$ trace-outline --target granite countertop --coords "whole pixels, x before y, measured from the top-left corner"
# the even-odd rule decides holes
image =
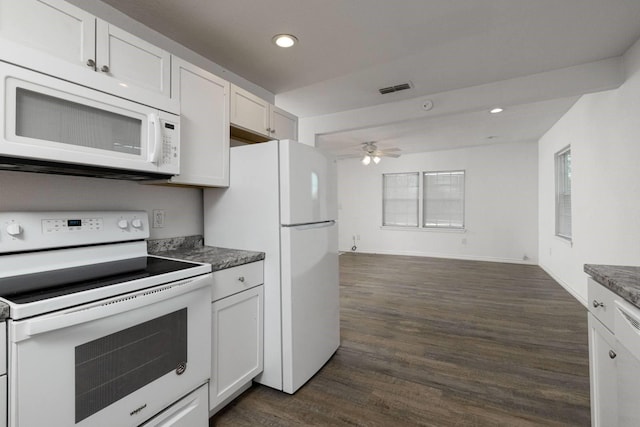
[[[6,320],[9,316],[10,309],[8,304],[4,303],[5,302],[0,301],[0,321],[2,321]]]
[[[620,296],[630,303],[640,308],[640,266],[626,266],[604,265],[585,264],[584,271],[592,277],[595,281],[608,288],[613,292]]]
[[[201,262],[211,264],[213,272],[257,261],[263,260],[266,255],[262,252],[258,252],[226,248],[208,246],[204,246],[202,236],[189,236],[176,238],[147,240],[147,245],[149,254],[190,261]]]

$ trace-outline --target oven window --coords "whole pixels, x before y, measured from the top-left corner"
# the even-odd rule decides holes
[[[178,366],[187,362],[187,307],[174,312],[81,345],[75,348],[75,422],[77,423],[170,372],[177,370]]]

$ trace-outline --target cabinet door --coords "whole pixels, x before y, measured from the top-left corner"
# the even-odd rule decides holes
[[[102,20],[97,20],[96,51],[96,68],[98,72],[103,73],[118,80],[123,87],[130,85],[164,95],[168,98],[170,94],[170,57],[169,53]]]
[[[193,65],[174,57],[172,68],[172,97],[179,99],[181,107],[181,154],[180,175],[171,179],[171,183],[202,186],[229,186],[229,83],[218,77]]]
[[[33,56],[30,51],[19,52],[21,57],[13,58],[5,58],[15,49],[3,49],[3,58],[25,66],[34,67],[32,61],[43,62],[42,66],[36,67],[42,71],[52,73],[46,67],[47,55],[41,55],[45,53],[51,55],[93,71],[93,66],[88,66],[86,62],[95,60],[95,28],[96,22],[94,16],[61,0],[0,0],[0,38],[35,50],[38,54]]]
[[[590,370],[591,400],[591,411],[592,425],[606,427],[617,425],[617,360],[616,355],[617,351],[614,335],[590,313],[588,314],[589,336]]]
[[[263,285],[261,285],[212,303],[212,376],[210,384],[210,411],[231,396],[249,382],[263,370]]]
[[[297,140],[297,117],[275,106],[271,105],[271,111],[270,118],[271,120],[270,127],[273,138],[280,140],[288,139],[293,140]]]
[[[231,124],[252,132],[265,136],[270,137],[269,103],[262,99],[232,84],[231,89],[231,100],[230,104],[231,108],[230,119]]]

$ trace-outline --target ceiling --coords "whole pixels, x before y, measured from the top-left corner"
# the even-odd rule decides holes
[[[426,96],[583,64],[622,55],[640,36],[640,0],[322,0],[179,0],[102,0],[108,4],[231,71],[275,94],[278,105],[301,117],[311,117]],[[321,137],[320,144],[334,152],[341,152],[364,140],[388,141],[408,152],[450,148],[442,140],[456,138],[461,145],[470,140],[488,143],[527,139],[536,140],[576,101],[575,97],[519,106],[501,121],[469,110],[437,119],[398,121],[392,124],[338,132]],[[290,49],[279,49],[270,40],[276,33],[291,33],[298,37],[299,43]],[[412,89],[388,95],[379,95],[378,88],[411,81]],[[491,135],[501,135],[491,141],[485,138]]]

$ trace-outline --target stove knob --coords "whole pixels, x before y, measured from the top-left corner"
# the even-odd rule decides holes
[[[21,234],[23,230],[21,226],[17,223],[12,223],[7,226],[6,230],[9,235],[13,236],[17,236]]]
[[[126,229],[128,226],[128,221],[126,219],[122,219],[118,221],[117,226],[122,229]]]
[[[138,229],[142,228],[143,223],[142,223],[141,219],[135,218],[137,219],[133,219],[131,223],[133,227],[138,228]]]

